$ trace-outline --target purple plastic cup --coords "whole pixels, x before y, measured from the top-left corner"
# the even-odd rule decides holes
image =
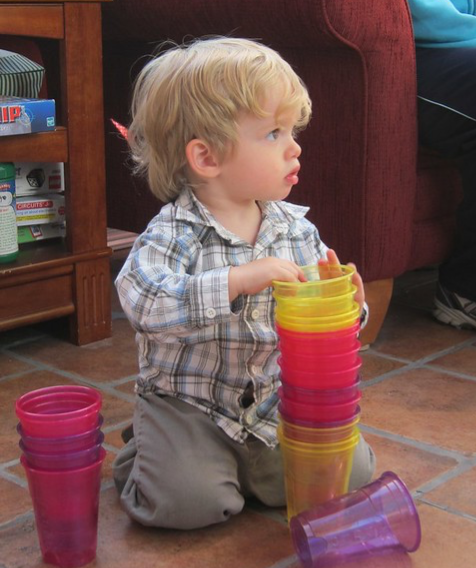
[[[99,413],[96,427],[85,432],[75,435],[56,438],[46,438],[26,435],[23,431],[21,423],[17,423],[17,431],[21,438],[25,448],[29,451],[43,454],[60,453],[67,453],[86,449],[96,444],[98,439],[103,422],[103,416]]]
[[[283,395],[286,399],[302,403],[325,404],[338,404],[352,400],[358,394],[361,381],[360,376],[357,376],[355,382],[348,387],[337,389],[309,389],[296,387],[283,382],[280,388]]]
[[[102,402],[102,397],[99,391],[90,387],[75,385],[61,385],[34,390],[23,395],[15,402],[15,411],[21,423],[23,432],[29,436],[56,438],[60,436],[69,436],[79,434],[92,429],[96,427]]]
[[[293,543],[303,568],[315,568],[323,566],[335,565],[390,549],[395,549],[413,552],[419,547],[421,539],[421,527],[418,513],[411,495],[402,480],[394,472],[385,472],[378,479],[359,489],[333,499],[295,516],[290,520],[290,527]]]
[[[284,396],[282,387],[277,391],[281,401],[280,406],[281,411],[293,418],[300,419],[311,422],[318,426],[319,424],[350,419],[354,417],[362,395],[360,391],[355,394],[353,399],[342,402],[332,403],[324,401],[319,403],[315,401],[299,402],[288,398]]]
[[[71,470],[79,469],[90,465],[99,459],[101,452],[102,444],[104,440],[104,434],[100,431],[95,442],[95,443],[89,447],[80,450],[64,452],[50,453],[41,453],[29,450],[25,446],[23,440],[20,440],[19,445],[30,467],[37,469],[54,471]]]
[[[26,473],[35,515],[37,533],[44,561],[65,568],[75,568],[91,562],[96,557],[98,511],[101,475],[101,467],[106,454],[105,450],[101,449],[99,460],[85,468],[65,471],[46,471],[33,468],[28,465],[25,456],[20,457]]]

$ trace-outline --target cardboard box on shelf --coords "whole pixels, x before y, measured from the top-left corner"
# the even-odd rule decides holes
[[[0,96],[0,136],[26,134],[55,129],[55,101],[52,99],[35,99],[5,96]]]
[[[41,195],[52,192],[64,192],[64,163],[58,163],[20,162],[15,162],[16,176],[15,184],[17,196],[24,196]]]
[[[66,228],[64,223],[56,223],[54,224],[33,225],[19,226],[18,229],[18,243],[23,244],[55,238],[64,238],[66,235]]]
[[[53,223],[65,223],[65,201],[63,195],[55,194],[48,194],[48,195],[28,197],[17,197],[16,204],[16,210],[17,226],[34,225]]]

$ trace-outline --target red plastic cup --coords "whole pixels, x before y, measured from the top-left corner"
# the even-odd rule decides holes
[[[16,413],[21,423],[23,432],[28,436],[56,438],[62,436],[70,436],[94,429],[97,425],[98,417],[102,402],[102,397],[99,391],[90,387],[75,385],[59,385],[61,386],[48,387],[29,392],[17,399],[15,406]]]
[[[86,449],[96,444],[98,439],[103,422],[103,416],[99,413],[96,427],[86,432],[71,436],[66,436],[58,438],[45,438],[26,435],[23,431],[21,423],[17,423],[17,431],[21,438],[26,449],[33,452],[37,452],[42,454],[61,453],[73,452]]]
[[[280,409],[288,416],[310,422],[316,425],[349,419],[355,416],[355,413],[362,396],[359,390],[354,397],[346,402],[317,404],[313,402],[298,402],[294,400],[286,398],[283,394],[281,386],[278,390],[278,394],[281,400]]]
[[[20,440],[19,445],[26,459],[29,466],[36,469],[58,471],[79,469],[87,466],[99,460],[101,452],[102,444],[104,440],[104,434],[100,432],[94,444],[88,448],[75,451],[52,453],[41,453],[29,450],[25,447],[24,442]]]
[[[316,368],[311,371],[298,371],[286,364],[281,355],[278,359],[278,363],[281,369],[281,382],[289,384],[300,388],[304,388],[312,390],[316,389],[333,389],[344,388],[354,384],[358,376],[362,361],[358,356],[356,364],[348,368],[337,371],[330,371],[320,370]]]
[[[294,546],[303,568],[314,568],[318,566],[340,566],[350,561],[364,558],[392,548],[412,552],[418,549],[421,541],[421,527],[418,513],[410,493],[403,482],[394,472],[384,472],[380,478],[359,489],[333,499],[294,516],[289,523]]]
[[[308,443],[326,443],[337,442],[352,436],[360,421],[361,413],[360,407],[357,407],[354,416],[345,420],[317,424],[313,422],[297,419],[287,414],[280,403],[278,407],[281,420],[281,429],[285,437],[290,440]]]
[[[35,469],[28,465],[25,455],[20,458],[26,473],[35,515],[36,525],[41,550],[44,561],[64,568],[75,568],[91,562],[96,557],[98,511],[101,476],[101,467],[106,454],[105,450],[101,449],[99,460],[85,468],[63,471],[48,471]]]
[[[285,353],[281,352],[280,363],[281,368],[286,371],[287,369],[298,372],[304,371],[305,372],[316,371],[323,372],[341,371],[355,366],[358,362],[358,355],[361,345],[359,341],[355,341],[353,348],[338,354],[325,354],[317,352],[311,355],[304,355],[286,350]]]
[[[283,355],[289,354],[295,356],[299,355],[330,354],[342,353],[352,349],[357,339],[360,328],[360,323],[358,322],[353,325],[345,328],[330,332],[310,333],[295,331],[282,328],[277,323],[276,328],[279,339],[279,347]]]

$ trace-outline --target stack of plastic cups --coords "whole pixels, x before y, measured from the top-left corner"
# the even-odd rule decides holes
[[[104,435],[101,431],[102,419],[100,412],[102,401],[101,392],[88,387],[71,385],[49,387],[28,392],[16,401],[15,410],[20,421],[16,429],[21,437],[19,444],[22,451],[21,462],[26,472],[35,515],[37,531],[44,561],[65,568],[84,566],[96,557],[98,508],[102,465],[106,453],[102,446]]]
[[[275,282],[273,295],[277,303],[276,321],[281,353],[279,361],[282,385],[279,390],[280,402],[279,408],[281,420],[278,430],[285,470],[288,518],[347,492],[355,447],[360,439],[359,428],[361,392],[359,388],[361,360],[358,355],[360,344],[357,338],[359,331],[359,307],[354,299],[356,288],[352,284],[354,269],[348,266],[333,267],[341,276],[323,280],[318,279],[318,266],[304,267],[308,282]]]

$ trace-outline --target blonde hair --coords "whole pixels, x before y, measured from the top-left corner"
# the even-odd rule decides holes
[[[186,179],[186,146],[194,138],[202,139],[222,158],[233,148],[236,141],[236,123],[239,113],[246,112],[261,117],[267,116],[262,107],[267,91],[282,87],[283,96],[279,112],[296,109],[301,115],[296,129],[304,128],[310,120],[311,103],[306,87],[288,63],[275,51],[259,43],[245,39],[216,37],[209,39],[201,39],[172,48],[150,61],[139,74],[134,87],[132,106],[132,118],[128,138],[136,172],[147,177],[151,191],[160,201],[167,202],[175,199]]]

